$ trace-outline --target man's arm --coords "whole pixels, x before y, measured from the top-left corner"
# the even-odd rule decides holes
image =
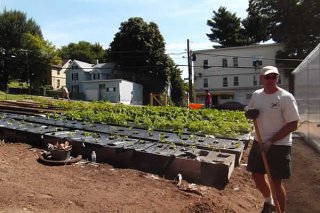
[[[273,143],[283,138],[289,134],[290,133],[294,131],[298,128],[298,121],[292,121],[294,122],[290,122],[283,126],[274,136],[269,139],[270,142]]]

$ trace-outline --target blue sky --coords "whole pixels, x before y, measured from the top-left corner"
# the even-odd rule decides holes
[[[207,20],[212,18],[213,14],[213,10],[217,11],[220,6],[225,6],[230,12],[234,13],[241,18],[245,18],[247,14],[248,0],[172,0],[168,1],[160,0],[0,0],[1,13],[5,8],[8,10],[18,10],[26,13],[28,18],[32,18],[40,26],[45,39],[48,40],[57,47],[67,45],[72,42],[76,43],[82,40],[92,43],[99,42],[104,48],[108,48],[113,39],[115,34],[119,31],[120,24],[132,17],[141,17],[147,22],[155,22],[158,26],[161,33],[166,43],[166,51],[174,60],[176,64],[187,65],[187,60],[182,56],[186,56],[187,39],[190,40],[190,50],[210,49],[213,44],[205,34],[210,32],[210,28],[206,24]],[[183,71],[183,77],[187,78],[187,67],[180,67]]]

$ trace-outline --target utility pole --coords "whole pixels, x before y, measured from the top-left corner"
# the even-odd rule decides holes
[[[29,93],[30,98],[31,96],[31,73],[29,65],[29,62],[28,51],[25,51],[26,55],[26,67],[28,74],[29,88],[28,87]]]
[[[192,75],[191,62],[191,58],[189,44],[189,39],[187,39],[187,54],[188,66],[188,70],[189,86],[189,102],[192,103],[193,101],[192,83]]]
[[[25,63],[28,79],[28,83],[29,85],[28,90],[30,98],[32,99],[31,90],[31,70],[29,64],[29,54],[28,56],[29,50],[27,49],[21,49],[20,51],[24,52],[26,57],[26,61]]]

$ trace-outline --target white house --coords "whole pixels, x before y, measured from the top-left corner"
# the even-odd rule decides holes
[[[261,45],[255,45],[235,47],[212,49],[193,51],[195,60],[193,61],[194,73],[195,102],[199,103],[204,103],[205,91],[207,89],[211,92],[214,106],[216,105],[231,101],[235,101],[243,104],[247,104],[251,97],[253,91],[261,87],[259,80],[259,74],[262,67],[270,65],[275,66],[277,60],[275,60],[277,51],[284,47],[280,44],[265,44]],[[285,76],[283,70],[279,68],[280,75],[279,86],[287,90],[288,88],[288,77]]]
[[[116,71],[114,63],[101,63],[91,64],[75,60],[74,59],[67,69],[67,87],[70,93],[72,99],[93,100],[107,100],[114,103],[122,103],[127,104],[142,105],[143,101],[143,89],[142,85],[132,82],[127,81],[122,79],[114,79],[113,76]]]

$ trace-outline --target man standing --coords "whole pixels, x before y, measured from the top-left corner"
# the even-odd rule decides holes
[[[279,76],[278,68],[271,66],[267,66],[261,69],[260,80],[262,82],[263,88],[255,91],[248,105],[248,109],[245,114],[247,118],[251,118],[250,109],[254,109],[259,111],[259,115],[258,115],[252,119],[256,119],[260,131],[263,150],[266,154],[267,160],[268,161],[277,199],[282,213],[285,212],[286,204],[286,192],[282,182],[283,179],[287,179],[291,176],[290,164],[290,160],[292,141],[292,132],[297,129],[299,119],[299,115],[296,101],[292,94],[281,88],[277,84]],[[252,172],[252,177],[258,190],[261,192],[265,200],[261,213],[275,212],[274,202],[271,193],[270,186],[266,179],[265,168],[261,157],[261,153],[259,145],[255,139],[249,154],[247,169],[248,171]]]
[[[66,98],[70,101],[69,93],[68,89],[64,86],[62,88],[62,99]]]
[[[206,93],[205,98],[205,108],[210,108],[212,104],[212,96],[210,92],[208,91],[210,90],[205,90]]]

